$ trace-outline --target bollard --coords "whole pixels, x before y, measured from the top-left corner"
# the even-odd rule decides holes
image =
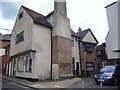
[[[103,85],[101,81],[100,84],[101,89]]]
[[[82,88],[84,88],[84,81],[82,79]]]

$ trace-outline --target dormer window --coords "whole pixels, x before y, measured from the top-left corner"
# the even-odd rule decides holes
[[[21,19],[23,17],[23,13],[22,11],[19,15],[19,19]]]

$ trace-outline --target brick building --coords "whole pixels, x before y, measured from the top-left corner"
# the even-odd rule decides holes
[[[45,16],[30,9],[22,5],[19,11],[11,36],[10,53],[10,57],[11,59],[9,63],[9,70],[8,75],[10,76],[26,78],[30,78],[36,80],[55,79],[59,79],[68,77],[72,77],[74,73],[72,72],[76,71],[76,75],[79,76],[82,74],[81,71],[88,70],[91,76],[94,71],[95,74],[96,70],[96,63],[95,46],[96,46],[98,42],[93,34],[90,29],[89,29],[76,33],[71,30],[70,24],[70,20],[67,16],[66,0],[60,0],[63,2],[58,2],[58,0],[54,0],[54,11]]]
[[[0,70],[2,70],[2,73],[5,74],[6,70],[6,65],[9,61],[10,60],[9,56],[10,48],[10,34],[6,34],[1,36],[1,41],[0,39],[1,46],[0,46],[2,54],[1,53],[2,60],[1,58],[2,61],[1,62],[2,64],[0,66]]]
[[[90,29],[82,30],[80,29],[82,28],[79,28],[77,33],[80,38],[80,47],[79,45],[80,49],[80,57],[81,67],[82,73],[83,75],[85,71],[88,71],[89,75],[92,76],[96,73],[98,69],[97,68],[96,53],[96,46],[98,43],[97,39],[95,37]]]
[[[106,66],[107,64],[108,66],[108,61],[106,51],[106,43],[102,43],[102,44],[97,46],[96,49],[97,63],[97,64],[99,68],[100,69]]]

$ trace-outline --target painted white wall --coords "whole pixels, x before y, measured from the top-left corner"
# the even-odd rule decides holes
[[[60,13],[56,13],[51,16],[47,18],[47,20],[53,27],[53,31],[52,36],[58,36],[56,35],[60,36],[70,39],[71,37],[70,25],[70,21],[69,18],[66,17],[59,14]],[[62,27],[62,28],[61,29],[61,27]]]
[[[118,33],[118,29],[119,31],[118,26],[118,3],[116,3],[106,8],[108,21],[109,29],[109,33],[107,37],[106,38],[106,50],[108,57],[108,59],[111,59],[118,58],[118,53],[116,52],[112,52],[115,50],[120,50],[120,48],[118,48],[119,46],[118,39],[119,41]]]
[[[18,15],[22,12],[23,12],[23,17],[19,20],[17,15],[17,18],[13,29],[15,30],[12,32],[11,43],[10,52],[10,56],[11,56],[15,55],[24,51],[31,50],[36,50],[35,59],[32,60],[32,73],[25,72],[25,63],[23,67],[24,68],[23,72],[18,72],[17,70],[18,58],[20,57],[16,57],[11,60],[14,60],[15,58],[16,62],[16,66],[15,64],[16,72],[16,76],[19,77],[36,78],[43,79],[41,78],[50,79],[51,67],[51,31],[50,29],[40,25],[34,24],[33,25],[33,21],[32,19],[26,11],[21,7],[19,12]],[[24,41],[21,42],[16,44],[16,43],[15,39],[17,34],[18,34],[23,31],[24,31]],[[9,69],[13,75],[13,68],[9,68]],[[23,55],[24,59],[25,62],[26,57],[27,56]],[[10,66],[14,63],[12,61],[12,64],[10,62]]]
[[[23,77],[37,79],[39,77],[35,76],[35,67],[34,69],[35,65],[35,59],[32,59],[32,72],[26,72],[25,67],[26,69],[25,64],[26,56],[28,55],[24,55],[21,57],[24,57],[24,63],[23,68],[23,72],[19,72],[17,69],[18,65],[18,58],[21,58],[19,57],[13,59],[14,60],[15,59],[16,63],[15,64],[15,68],[16,70],[15,71],[16,75],[15,76],[19,77]],[[13,71],[13,70],[12,69],[12,71]]]
[[[54,14],[53,22],[54,20],[53,25],[54,29],[53,30],[53,36],[58,36],[56,35],[60,36],[70,39],[71,39],[71,35],[70,26],[70,20],[67,18],[63,16],[58,13]]]
[[[33,20],[32,19],[25,10],[21,7],[17,17],[16,20],[12,33],[11,40],[10,52],[10,56],[12,56],[21,52],[31,49],[32,48],[31,44],[32,46],[32,36],[31,38],[32,34]],[[24,41],[20,42],[21,43],[16,44],[16,40],[14,39],[16,39],[16,35],[20,33],[21,32],[24,31]],[[23,16],[19,21],[18,17],[21,12],[23,12]]]
[[[34,24],[32,32],[32,49],[35,50],[36,50],[35,63],[34,69],[35,71],[36,76],[38,76],[38,79],[43,79],[41,78],[46,79],[50,79],[51,71],[51,32],[50,28],[46,28],[46,27],[40,25]]]
[[[82,41],[93,43],[97,43],[93,36],[92,35],[90,31],[89,31]]]
[[[74,37],[74,38],[72,38],[74,41],[74,47],[72,47],[72,57],[76,58],[75,59],[75,70],[76,68],[76,62],[79,62],[79,74],[81,74],[80,62],[79,49],[79,45],[78,41],[75,40],[75,38],[73,35],[72,37]],[[78,38],[77,37],[77,39],[78,39]]]

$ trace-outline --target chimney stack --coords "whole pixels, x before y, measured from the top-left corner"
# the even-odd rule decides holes
[[[2,33],[0,33],[0,40],[2,40]]]
[[[65,0],[54,0],[54,13],[58,13],[66,17],[67,17],[66,2]]]
[[[78,32],[82,31],[82,29],[83,28],[79,27]]]

